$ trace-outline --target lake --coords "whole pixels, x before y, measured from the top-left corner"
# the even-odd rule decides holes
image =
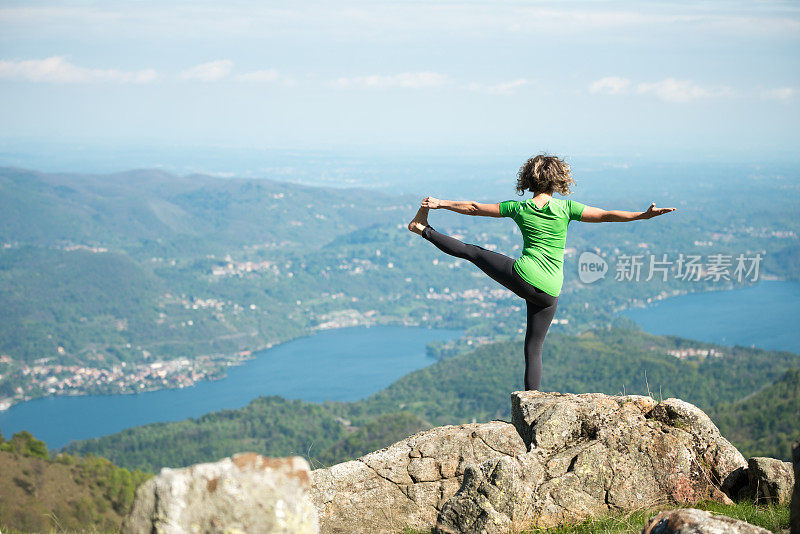
[[[226,379],[200,382],[191,387],[121,395],[61,396],[38,399],[16,405],[0,414],[0,430],[6,438],[23,429],[44,440],[50,449],[57,449],[72,441],[102,436],[135,426],[156,422],[181,420],[218,410],[241,408],[258,396],[279,395],[286,398],[317,402],[328,400],[347,401],[358,400],[387,387],[393,382],[408,373],[434,363],[434,359],[426,355],[426,344],[435,340],[450,340],[460,336],[463,331],[412,327],[374,326],[327,330],[279,345],[255,354],[255,358],[242,365],[229,367]]]
[[[731,346],[737,345],[775,350],[784,350],[800,354],[800,283],[789,281],[761,281],[753,286],[736,290],[694,293],[666,299],[645,308],[636,308],[625,310],[621,314],[635,321],[647,332],[660,335],[673,335]]]

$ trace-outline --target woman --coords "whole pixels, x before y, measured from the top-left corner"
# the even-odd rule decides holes
[[[425,197],[417,214],[408,226],[409,230],[420,235],[445,253],[470,261],[496,281],[525,300],[527,305],[527,326],[524,345],[525,363],[525,390],[539,390],[542,367],[541,355],[543,342],[555,313],[563,279],[563,258],[568,223],[573,220],[584,222],[624,222],[650,218],[670,212],[676,208],[656,208],[653,202],[645,212],[609,211],[585,205],[576,201],[553,198],[554,191],[564,196],[571,193],[570,185],[574,184],[569,165],[555,156],[539,155],[528,160],[519,170],[516,189],[521,196],[527,190],[533,193],[533,197],[524,201],[509,200],[495,204],[483,204],[471,201],[452,201]],[[523,250],[520,258],[516,259],[469,244],[438,232],[427,223],[428,209],[447,209],[461,214],[492,217],[511,217],[521,230],[523,238]]]

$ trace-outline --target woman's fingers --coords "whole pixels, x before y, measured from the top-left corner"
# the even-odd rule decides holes
[[[675,211],[675,208],[659,208],[655,210],[657,215],[659,215]]]
[[[646,212],[650,214],[650,217],[652,217],[675,211],[676,208],[655,208],[655,202],[652,202]]]

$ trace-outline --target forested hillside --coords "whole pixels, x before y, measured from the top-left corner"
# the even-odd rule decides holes
[[[125,514],[130,510],[136,487],[152,475],[117,467],[104,458],[90,456],[79,458],[66,454],[60,454],[51,458],[44,443],[26,432],[19,432],[6,442],[0,435],[0,472],[2,479],[0,486],[0,530],[12,529],[25,532],[117,531]]]
[[[787,371],[773,383],[766,386],[762,389],[733,403],[721,405],[714,409],[713,414],[714,419],[721,431],[734,443],[745,456],[765,456],[778,457],[789,461],[791,454],[791,445],[800,435],[800,367]]]
[[[271,456],[301,454],[318,466],[347,460],[402,439],[417,428],[498,419],[509,420],[509,392],[520,389],[523,366],[519,341],[490,344],[406,375],[385,389],[359,402],[314,404],[273,397],[258,398],[244,409],[223,411],[176,423],[164,423],[134,428],[102,438],[72,444],[65,450],[81,454],[89,452],[107,457],[124,466],[155,470],[163,466],[178,466],[215,459],[248,449]],[[670,337],[653,336],[637,330],[599,329],[576,336],[551,334],[545,347],[543,389],[550,391],[649,394],[656,398],[678,397],[699,406],[710,414],[778,379],[789,369],[800,366],[800,355],[739,347],[729,348]],[[769,427],[763,421],[737,433],[735,422],[723,425],[735,445]],[[716,348],[725,356],[682,360],[666,352],[691,348],[701,349]],[[790,434],[770,442],[764,453],[785,459]],[[781,426],[788,413],[783,405],[766,413]],[[756,395],[746,402],[752,402],[752,411],[758,411],[762,398]],[[373,438],[377,426],[384,428],[378,439]]]

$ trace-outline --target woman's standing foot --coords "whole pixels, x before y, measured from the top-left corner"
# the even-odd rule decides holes
[[[427,217],[429,209],[430,208],[420,207],[416,215],[408,225],[408,229],[412,232],[421,235],[423,230],[428,224]]]

